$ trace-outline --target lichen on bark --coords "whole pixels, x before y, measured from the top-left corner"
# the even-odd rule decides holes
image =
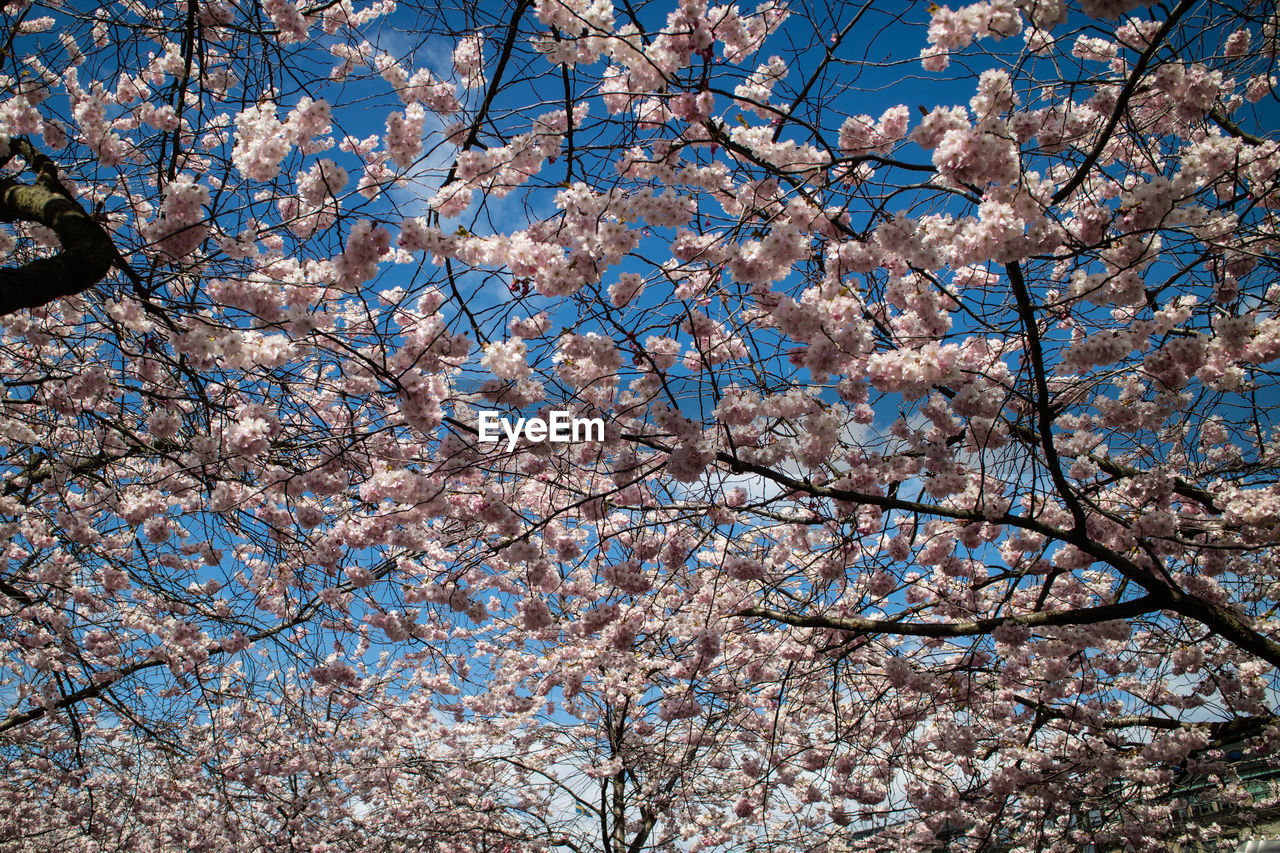
[[[0,222],[22,221],[38,223],[51,229],[58,237],[63,250],[49,257],[35,259],[21,266],[0,268],[0,316],[39,306],[93,287],[105,278],[117,256],[117,251],[107,231],[85,211],[57,178],[57,165],[23,138],[11,140],[11,150],[22,157],[36,177],[33,184],[23,183],[11,177],[0,179]]]

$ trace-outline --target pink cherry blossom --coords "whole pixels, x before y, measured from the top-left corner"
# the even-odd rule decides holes
[[[1137,0],[989,0],[897,10],[874,4],[557,0],[447,8],[390,0],[66,4],[36,1],[7,7],[1,103],[0,282],[0,614],[0,835],[22,849],[600,851],[1167,850],[1242,844],[1268,801],[1236,777],[1276,769],[1280,496],[1274,416],[1280,313],[1275,267],[1280,150],[1271,116],[1279,20],[1266,4],[1146,4]],[[479,440],[491,413],[531,423],[570,417],[586,435]]]

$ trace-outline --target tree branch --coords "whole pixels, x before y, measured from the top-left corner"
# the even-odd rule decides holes
[[[18,138],[10,143],[37,175],[34,185],[23,184],[13,179],[0,180],[0,222],[22,221],[38,223],[54,230],[64,249],[52,257],[34,260],[20,267],[0,269],[0,316],[35,307],[84,291],[102,281],[119,255],[108,233],[85,212],[58,180],[56,166],[51,159],[37,151],[27,140]]]
[[[19,727],[45,716],[52,711],[62,710],[86,700],[95,698],[119,682],[132,675],[145,670],[169,664],[169,660],[162,657],[148,657],[113,671],[97,673],[93,682],[48,704],[34,707],[22,712],[14,713],[0,721],[0,733]],[[254,633],[245,638],[250,645],[272,637],[304,623],[311,618],[321,606],[322,598],[315,596],[302,606],[295,616],[275,626]],[[385,576],[395,567],[395,560],[387,560],[372,573],[375,580]],[[220,656],[226,652],[220,643],[212,643],[204,649],[210,657]],[[341,591],[350,591],[355,588],[350,580],[334,587]]]
[[[1052,408],[1046,374],[1042,346],[1033,305],[1018,262],[1009,262],[1005,267],[1017,304],[1026,335],[1027,345],[1036,397],[1035,406],[1038,418],[1038,431],[1050,476],[1064,503],[1070,512],[1077,530],[1085,530],[1086,518],[1084,510],[1062,471],[1061,464],[1052,436],[1052,426],[1055,418]]]
[[[913,623],[873,619],[856,616],[832,617],[789,613],[761,607],[752,607],[735,612],[733,616],[762,618],[795,626],[839,630],[865,634],[878,633],[939,638],[984,635],[1006,625],[1031,627],[1081,625],[1130,618],[1160,609],[1165,605],[1154,595],[1147,595],[1137,599],[1090,608],[1024,613],[965,622]]]
[[[1193,0],[1182,0],[1161,26],[1139,58],[1120,93],[1108,122],[1093,147],[1070,180],[1053,195],[1051,202],[1056,205],[1068,198],[1083,182],[1104,151],[1127,108],[1128,104],[1144,74],[1147,66],[1168,34],[1179,19],[1194,5]]]

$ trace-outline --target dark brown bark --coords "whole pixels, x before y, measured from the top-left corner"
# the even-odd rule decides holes
[[[62,251],[51,257],[38,259],[16,268],[0,268],[0,316],[44,305],[57,299],[76,294],[94,286],[104,279],[117,257],[117,251],[108,233],[80,207],[58,180],[56,166],[50,158],[38,152],[26,140],[16,139],[12,143],[15,152],[23,157],[36,175],[35,184],[25,184],[11,178],[0,180],[0,222],[22,221],[39,223],[53,230],[62,244]]]

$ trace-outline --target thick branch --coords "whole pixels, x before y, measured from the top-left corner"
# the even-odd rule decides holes
[[[25,711],[11,714],[0,721],[0,733],[22,726],[41,718],[53,711],[58,711],[97,697],[117,683],[139,672],[170,663],[167,659],[156,657],[147,657],[114,671],[95,673],[91,683],[48,704],[31,708]],[[312,618],[321,605],[321,599],[317,596],[310,599],[295,616],[275,626],[250,635],[246,638],[250,645],[267,639],[302,624]],[[389,574],[396,564],[393,560],[383,562],[373,573],[374,579],[379,579]],[[227,651],[221,644],[213,643],[205,648],[210,657],[222,655]],[[355,587],[349,581],[334,587],[341,591],[349,591]]]
[[[1070,180],[1053,195],[1052,203],[1057,204],[1067,199],[1085,180],[1089,172],[1100,158],[1126,111],[1129,102],[1144,76],[1147,67],[1165,38],[1179,20],[1194,4],[1191,0],[1182,0],[1160,27],[1138,60],[1120,93],[1108,122],[1096,141],[1094,146]]]
[[[468,150],[477,144],[481,127],[487,117],[494,99],[499,91],[502,78],[507,64],[511,56],[518,32],[519,23],[530,4],[530,0],[520,0],[514,9],[489,87],[472,123],[466,138],[461,147],[463,151]],[[456,171],[456,161],[444,183],[446,186],[453,181]],[[572,109],[569,113],[569,122],[572,126]]]
[[[1130,618],[1160,609],[1164,604],[1153,595],[1148,595],[1131,601],[1080,609],[1023,613],[964,622],[916,623],[873,619],[857,616],[830,617],[821,615],[802,615],[758,607],[736,611],[735,616],[763,618],[793,626],[840,630],[864,634],[887,634],[941,638],[988,634],[1002,626],[1023,626],[1028,627],[1081,625]]]
[[[1146,728],[1167,731],[1196,728],[1206,729],[1211,737],[1210,748],[1215,748],[1255,736],[1267,727],[1276,724],[1280,719],[1271,714],[1249,717],[1242,717],[1224,721],[1186,721],[1148,714],[1133,714],[1105,718],[1091,724],[1105,730],[1117,730],[1129,728]],[[1049,718],[1085,724],[1067,711],[1018,694],[1015,699],[1038,714]]]
[[[107,274],[117,256],[115,246],[106,231],[85,212],[58,181],[56,167],[48,157],[35,151],[25,140],[14,140],[13,145],[37,175],[35,185],[29,185],[10,179],[0,180],[0,222],[22,221],[39,223],[54,230],[64,249],[53,257],[37,259],[17,268],[0,268],[0,316],[35,307],[81,292],[99,283]]]
[[[0,733],[19,727],[45,716],[51,711],[65,709],[86,700],[95,698],[120,681],[138,672],[163,665],[168,662],[159,658],[140,661],[113,672],[104,673],[101,681],[96,681],[62,697],[47,705],[34,707],[22,712],[12,714],[0,722]]]
[[[751,463],[721,450],[715,458],[734,472],[758,474],[793,491],[864,505],[966,521],[989,521],[1032,531],[1071,545],[1098,561],[1115,568],[1122,576],[1137,583],[1164,602],[1161,607],[1197,621],[1236,646],[1257,656],[1280,669],[1280,643],[1225,607],[1188,594],[1127,557],[1095,539],[1082,527],[1063,530],[1030,517],[1014,515],[1006,512],[995,518],[988,518],[983,512],[904,500],[892,495],[880,495],[831,487],[797,479],[762,465]],[[671,448],[646,436],[623,434],[623,439],[669,453]]]
[[[1019,266],[1015,261],[1006,265],[1007,274],[1013,290],[1026,336],[1036,397],[1035,405],[1038,417],[1038,429],[1049,473],[1062,499],[1071,513],[1077,530],[1083,530],[1086,525],[1085,513],[1064,475],[1052,436],[1054,417],[1047,380],[1042,348],[1033,305]]]

